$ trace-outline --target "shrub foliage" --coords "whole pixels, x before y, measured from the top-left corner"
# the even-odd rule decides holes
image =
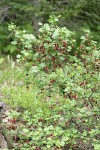
[[[17,46],[19,55],[18,53],[17,57],[18,61],[22,63],[25,69],[26,73],[26,79],[27,89],[30,89],[30,86],[39,87],[37,93],[42,95],[41,105],[35,105],[34,113],[31,111],[26,111],[23,113],[23,117],[26,122],[28,122],[27,127],[24,127],[23,132],[26,136],[24,137],[22,133],[19,134],[20,139],[23,141],[28,139],[28,144],[23,146],[29,147],[33,146],[35,150],[40,149],[54,149],[52,150],[61,149],[73,149],[81,142],[85,146],[85,149],[89,149],[89,145],[96,150],[99,150],[99,127],[98,123],[99,117],[99,99],[100,95],[99,90],[100,84],[99,71],[100,63],[99,59],[100,55],[99,50],[97,47],[97,42],[92,40],[90,34],[89,30],[84,30],[84,35],[80,37],[80,42],[78,44],[75,36],[73,32],[69,31],[66,27],[61,27],[57,26],[57,21],[58,23],[60,17],[50,16],[48,23],[44,24],[39,23],[40,27],[38,36],[36,38],[33,34],[29,34],[24,30],[19,30],[21,29],[12,23],[8,26],[11,33],[14,38],[13,44]],[[32,128],[27,129],[29,124]],[[32,110],[34,104],[30,106]]]

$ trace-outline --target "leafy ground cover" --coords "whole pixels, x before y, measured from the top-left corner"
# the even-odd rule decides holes
[[[85,31],[85,35],[80,37],[80,43],[76,42],[74,34],[65,28],[59,28],[57,25],[58,18],[54,17],[51,17],[48,24],[44,24],[40,29],[40,33],[38,37],[34,37],[33,35],[29,34],[25,31],[22,31],[13,24],[10,25],[9,29],[12,33],[15,39],[12,43],[15,45],[17,45],[19,53],[17,57],[19,62],[15,62],[8,58],[9,65],[4,70],[1,64],[0,81],[1,91],[4,96],[6,103],[10,105],[11,107],[6,114],[6,118],[2,121],[4,125],[6,121],[6,130],[12,135],[15,150],[21,149],[22,150],[26,149],[33,150],[99,150],[100,146],[99,139],[100,141],[99,118],[99,111],[100,101],[99,103],[100,94],[99,90],[100,86],[100,79],[99,70],[100,64],[99,57],[99,49],[96,42],[91,39],[89,31]]]

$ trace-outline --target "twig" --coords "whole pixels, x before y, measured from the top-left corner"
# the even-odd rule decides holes
[[[1,11],[0,10],[0,14],[1,14],[6,11],[10,8],[12,7],[8,7],[6,8]]]

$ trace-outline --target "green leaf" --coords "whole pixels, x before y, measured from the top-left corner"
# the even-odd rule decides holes
[[[16,57],[19,59],[20,57],[21,59],[21,55],[19,53]]]
[[[85,36],[81,36],[81,38],[79,39],[85,40]]]
[[[100,150],[100,144],[93,144],[94,148],[94,150]]]
[[[29,133],[31,131],[29,129],[25,128],[23,130],[24,133]]]
[[[39,70],[37,66],[32,66],[31,71],[29,72],[34,73],[40,72],[39,71]]]
[[[4,59],[2,58],[0,58],[0,63],[1,65],[4,61]]]

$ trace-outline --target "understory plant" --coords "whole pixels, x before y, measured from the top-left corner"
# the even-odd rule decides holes
[[[23,65],[26,73],[26,87],[25,91],[20,94],[20,90],[16,92],[16,88],[11,90],[15,92],[15,95],[11,94],[11,98],[17,102],[17,99],[22,102],[23,98],[29,103],[25,105],[24,100],[21,104],[24,108],[28,107],[27,111],[23,112],[22,120],[26,123],[26,127],[24,124],[17,129],[17,135],[20,140],[22,145],[26,148],[30,148],[32,146],[34,150],[39,150],[41,149],[46,150],[69,149],[67,150],[74,149],[77,147],[80,149],[92,149],[99,150],[99,124],[98,126],[99,118],[99,100],[100,94],[99,90],[100,86],[100,76],[99,72],[100,62],[100,52],[97,46],[97,42],[92,40],[89,31],[84,30],[84,35],[80,37],[80,41],[81,42],[77,43],[74,33],[70,31],[64,27],[61,28],[57,26],[57,22],[59,21],[58,17],[50,16],[49,22],[43,25],[39,23],[41,27],[36,38],[33,34],[28,34],[25,30],[21,30],[17,27],[13,23],[9,25],[9,29],[11,33],[14,38],[13,44],[17,46],[19,53],[17,56],[17,60]],[[29,99],[28,99],[27,95],[31,95]]]

